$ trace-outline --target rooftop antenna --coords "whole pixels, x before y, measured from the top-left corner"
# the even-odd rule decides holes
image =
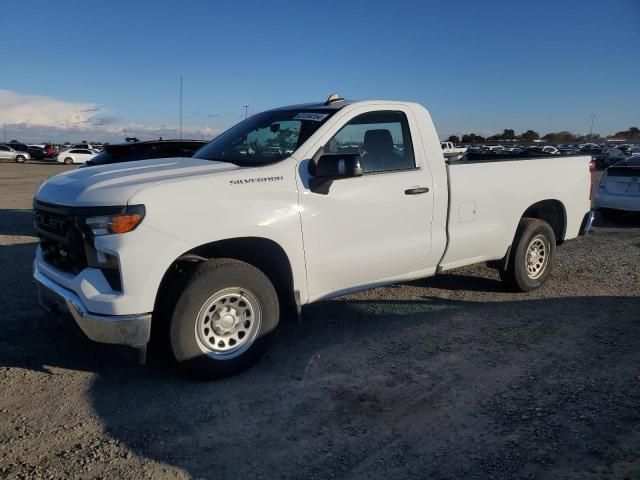
[[[180,77],[180,82],[179,103],[179,139],[182,140],[183,132],[183,121],[182,116],[183,118],[182,110],[183,110],[182,106],[183,100],[183,78],[181,74]]]
[[[248,115],[248,109],[249,105],[248,104],[244,104],[243,106],[245,110],[245,119],[247,119]]]

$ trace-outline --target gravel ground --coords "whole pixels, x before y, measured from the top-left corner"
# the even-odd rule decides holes
[[[110,347],[93,344],[75,335],[75,330],[38,310],[30,269],[36,239],[32,235],[30,205],[34,191],[44,178],[69,167],[53,165],[0,165],[0,395],[0,478],[335,478],[606,479],[640,479],[640,219],[634,216],[614,224],[597,223],[593,233],[560,247],[553,276],[543,288],[531,294],[505,294],[495,272],[480,265],[428,279],[376,290],[304,307],[302,324],[290,320],[281,324],[273,348],[263,361],[243,375],[217,382],[195,382],[159,362],[139,368]]]

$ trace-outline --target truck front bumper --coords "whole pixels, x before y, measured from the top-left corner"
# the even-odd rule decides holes
[[[38,284],[39,301],[44,310],[65,313],[69,313],[78,326],[89,339],[102,343],[122,345],[141,348],[149,342],[151,329],[151,312],[137,315],[102,315],[89,312],[75,293],[57,284],[35,268],[34,273],[34,278]]]

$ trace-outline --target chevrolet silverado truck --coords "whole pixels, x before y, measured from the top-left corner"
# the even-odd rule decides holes
[[[591,226],[589,156],[446,162],[429,112],[420,104],[401,101],[347,101],[333,95],[325,102],[288,106],[256,114],[227,130],[189,158],[157,159],[74,170],[53,176],[41,185],[34,198],[34,224],[40,239],[33,264],[41,304],[49,310],[69,313],[87,337],[94,341],[136,347],[143,358],[151,338],[164,340],[175,360],[194,373],[212,378],[234,374],[254,364],[265,352],[284,311],[299,312],[303,305],[353,292],[424,277],[484,261],[498,270],[507,288],[523,292],[539,288],[550,276],[557,245],[587,232]]]

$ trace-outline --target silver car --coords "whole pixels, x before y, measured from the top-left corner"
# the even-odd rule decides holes
[[[0,161],[8,160],[17,162],[18,163],[23,163],[31,158],[28,152],[25,152],[17,150],[8,144],[0,145]]]
[[[613,218],[618,214],[624,212],[636,212],[640,213],[640,155],[635,155],[623,160],[619,161],[605,171],[595,192],[594,199],[595,206],[599,209],[603,217],[608,218]]]

